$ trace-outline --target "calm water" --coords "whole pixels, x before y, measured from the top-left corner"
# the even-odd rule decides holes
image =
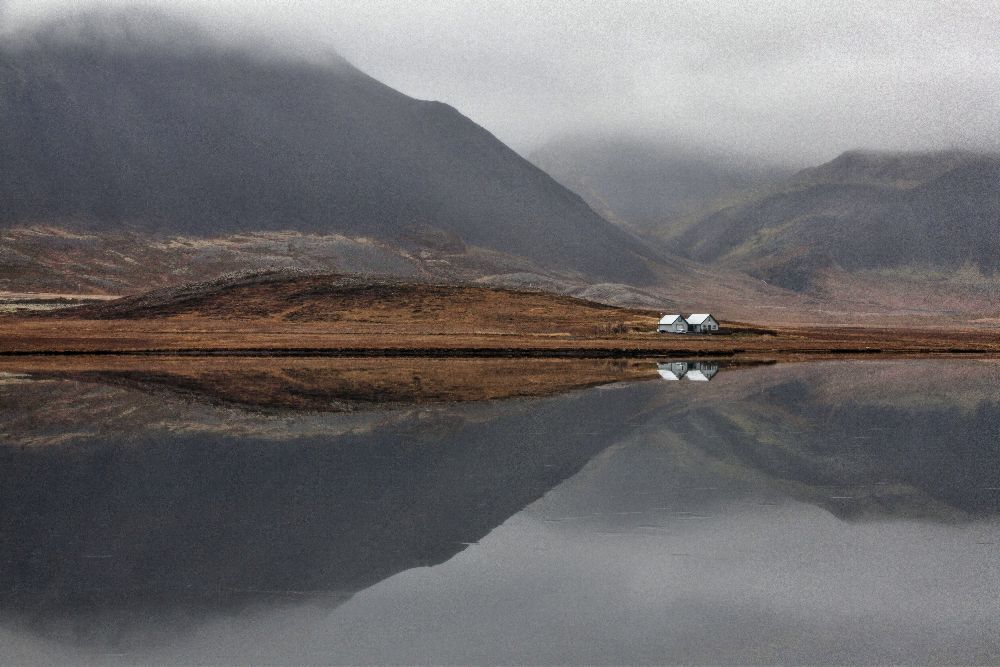
[[[649,379],[582,389],[551,397],[330,412],[241,407],[206,393],[130,384],[104,376],[90,379],[5,373],[0,382],[0,663],[748,663],[1000,663],[1000,364],[989,362],[821,362],[722,370],[650,364]]]

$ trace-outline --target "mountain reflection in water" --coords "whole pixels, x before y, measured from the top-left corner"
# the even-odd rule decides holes
[[[995,362],[834,362],[728,369],[721,373],[712,361],[579,366],[578,381],[565,376],[574,367],[492,368],[479,381],[548,387],[508,401],[472,390],[473,402],[394,400],[389,408],[343,403],[345,365],[311,366],[306,373],[325,380],[312,392],[298,361],[254,381],[274,393],[285,377],[299,399],[252,405],[230,368],[196,374],[116,368],[95,372],[8,369],[0,379],[0,507],[0,662],[754,662],[994,662],[1000,659],[994,624],[1000,581],[1000,402],[995,394],[1000,368]],[[472,377],[476,367],[441,360],[416,369],[422,378]],[[696,369],[712,383],[691,392],[655,380]]]

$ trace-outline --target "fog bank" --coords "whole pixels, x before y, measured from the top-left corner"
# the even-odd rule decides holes
[[[303,0],[295,3],[261,0],[8,0],[0,9],[6,34],[23,32],[37,22],[94,8],[153,7],[194,18],[219,40],[269,42],[294,53],[320,58],[334,50],[374,77],[410,95],[450,103],[524,154],[556,136],[579,133],[666,136],[699,145],[784,160],[816,162],[851,148],[900,149],[962,148],[1000,150],[1000,114],[996,113],[995,91],[1000,87],[1000,4],[975,2],[926,3],[794,2],[719,3],[655,2],[605,3],[576,0],[561,2],[414,2]]]

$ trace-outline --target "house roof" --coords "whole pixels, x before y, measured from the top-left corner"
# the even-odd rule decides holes
[[[711,314],[705,313],[701,314],[693,314],[686,318],[689,324],[695,324],[695,325],[704,323],[705,320],[712,317]]]
[[[676,381],[681,379],[679,378],[685,374],[683,372],[679,375],[670,370],[662,368],[658,369],[658,373],[662,379],[670,381]]]
[[[670,315],[665,315],[659,320],[659,324],[664,325],[668,325],[674,323],[678,319],[683,317],[678,314],[668,314]]]
[[[693,369],[688,371],[685,375],[685,379],[692,381],[709,381],[711,376],[705,375],[701,370]]]

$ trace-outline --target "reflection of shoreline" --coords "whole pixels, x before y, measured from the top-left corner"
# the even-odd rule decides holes
[[[149,394],[165,392],[197,401],[255,408],[333,412],[400,406],[547,396],[595,386],[655,377],[650,362],[628,360],[584,359],[530,359],[342,358],[146,358],[144,357],[36,358],[2,366],[39,380],[65,380],[135,390]]]
[[[452,359],[372,357],[350,358],[214,357],[206,358],[113,355],[105,356],[39,356],[0,360],[0,384],[22,383],[29,392],[34,382],[63,380],[151,395],[171,396],[199,404],[239,407],[254,410],[342,412],[435,404],[550,396],[602,385],[666,377],[667,370],[690,381],[709,381],[722,369],[737,369],[777,363],[773,360],[670,360],[659,362],[641,359],[475,358]],[[20,410],[39,407],[27,403]]]

